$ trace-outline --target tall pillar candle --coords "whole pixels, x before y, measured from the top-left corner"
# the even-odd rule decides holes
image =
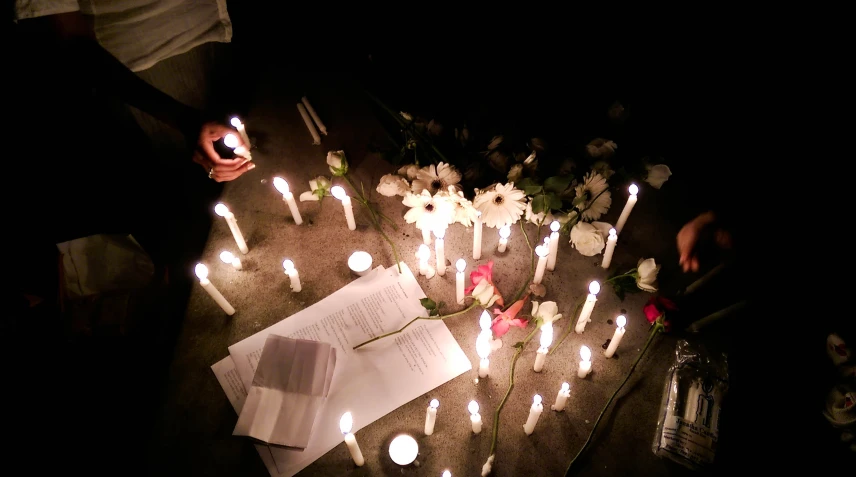
[[[243,236],[239,228],[234,214],[224,204],[220,203],[215,206],[215,213],[220,216],[224,217],[232,233],[238,247],[243,254],[248,254],[248,248]]]
[[[508,239],[511,233],[510,226],[506,225],[499,228],[499,233],[500,237],[497,250],[500,253],[504,253],[506,250]]]
[[[457,271],[456,276],[456,294],[457,304],[462,305],[464,304],[465,296],[465,280],[464,271],[466,267],[466,263],[464,259],[458,259],[456,262],[456,267]]]
[[[346,412],[340,419],[340,429],[344,436],[344,440],[354,462],[358,466],[362,466],[365,462],[363,455],[354,435],[350,432],[353,425],[353,418],[350,412]]]
[[[574,331],[579,334],[583,333],[586,325],[591,319],[590,317],[597,300],[596,296],[600,290],[600,284],[596,281],[592,281],[589,286],[590,293],[587,297],[582,309]]]
[[[289,276],[290,280],[290,284],[292,291],[296,293],[302,291],[302,286],[300,281],[299,274],[292,260],[286,259],[283,263],[284,270],[285,274]]]
[[[297,103],[297,108],[303,120],[313,139],[313,145],[320,145],[321,142],[320,137],[305,107],[302,103]]]
[[[482,430],[482,425],[483,425],[481,417],[479,413],[479,406],[477,402],[473,400],[468,405],[468,410],[470,413],[470,417],[473,434],[479,434]]]
[[[345,214],[348,227],[351,231],[356,230],[356,227],[351,199],[345,192],[341,186],[335,186],[331,188],[331,193],[333,196],[341,201]]]
[[[437,272],[440,276],[444,276],[446,267],[445,262],[445,243],[444,238],[445,232],[445,228],[439,228],[434,230],[435,240],[435,252],[437,268]]]
[[[482,245],[483,223],[481,217],[481,212],[477,210],[476,217],[473,227],[473,259],[477,260],[481,258]]]
[[[533,280],[534,284],[539,284],[542,282],[547,265],[548,256],[549,252],[549,245],[540,245],[535,247],[535,251],[539,258],[537,264]]]
[[[626,204],[620,215],[618,220],[615,226],[617,233],[621,232],[632,210],[638,199],[637,195],[638,193],[638,187],[634,184],[630,184],[629,191],[630,195]]]
[[[545,363],[548,352],[553,339],[553,328],[552,323],[548,323],[541,326],[540,346],[536,353],[536,357],[533,368],[534,372],[541,372]]]
[[[283,195],[283,199],[287,204],[294,220],[297,225],[302,224],[302,218],[296,204],[293,193],[290,190],[287,182],[280,177],[274,177],[273,182],[276,189]]]
[[[322,122],[320,118],[306,96],[303,96],[301,99],[302,103],[322,134],[328,135],[327,129],[323,122]]]
[[[606,269],[610,266],[614,251],[617,241],[617,233],[615,228],[610,228],[605,248],[603,260],[601,266]]]
[[[231,125],[236,128],[244,143],[247,148],[251,148],[251,142],[249,137],[246,131],[245,124],[237,117],[232,117],[230,121]]]
[[[570,386],[568,382],[564,382],[561,387],[557,394],[556,401],[551,407],[551,409],[558,412],[563,410],[566,405],[568,399],[570,395]]]
[[[426,411],[426,419],[424,431],[425,435],[432,435],[434,431],[439,403],[438,399],[432,399]]]
[[[242,270],[242,264],[239,258],[234,256],[230,251],[224,251],[220,253],[220,258],[224,263],[231,264],[235,270]]]
[[[620,314],[616,319],[617,327],[611,340],[610,343],[604,353],[605,358],[611,358],[614,354],[619,344],[625,333],[626,316]]]
[[[592,366],[591,357],[591,350],[586,346],[582,346],[580,350],[581,362],[580,360],[578,371],[578,378],[585,378],[591,371]]]
[[[549,245],[549,253],[546,268],[550,271],[554,271],[556,263],[558,251],[560,222],[556,221],[553,221],[550,226],[551,231]]]
[[[537,423],[543,410],[542,399],[540,395],[536,394],[533,398],[533,403],[530,410],[527,420],[523,427],[524,427],[524,432],[528,435],[532,434]]]
[[[226,314],[231,316],[235,313],[235,309],[231,305],[208,279],[208,269],[204,264],[198,263],[195,268],[195,272],[200,281],[200,284],[205,290],[223,310]]]

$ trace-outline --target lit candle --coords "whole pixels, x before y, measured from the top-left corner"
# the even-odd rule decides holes
[[[591,371],[592,364],[590,358],[591,360],[591,350],[586,346],[581,346],[580,352],[581,360],[579,364],[578,375],[579,378],[585,378]]]
[[[353,231],[356,227],[351,200],[351,199],[345,192],[341,186],[333,186],[331,189],[331,194],[342,202],[348,226],[349,229]]]
[[[474,221],[473,236],[473,259],[477,260],[481,258],[482,243],[483,223],[481,217],[481,211],[476,211],[476,217]]]
[[[552,343],[553,337],[553,328],[552,323],[548,323],[541,326],[540,346],[536,353],[536,357],[533,369],[536,372],[541,372],[545,363],[549,347]]]
[[[527,435],[531,435],[532,434],[537,423],[543,410],[542,399],[540,395],[536,394],[533,399],[533,403],[530,410],[527,420],[524,426],[524,430]]]
[[[293,292],[300,292],[302,289],[298,271],[296,269],[294,264],[292,260],[287,259],[283,261],[283,266],[285,274],[289,276],[290,280],[290,285]]]
[[[465,280],[464,271],[466,267],[466,263],[464,259],[461,258],[456,261],[456,267],[457,271],[456,276],[456,294],[457,302],[460,306],[464,304],[465,296]]]
[[[225,218],[240,251],[244,254],[248,254],[248,247],[240,230],[238,227],[236,219],[233,213],[224,204],[220,203],[215,206],[215,213],[220,216]]]
[[[534,283],[539,284],[542,282],[546,268],[548,259],[549,249],[549,245],[539,245],[535,247],[535,253],[539,256],[538,260],[535,273],[533,280]],[[544,240],[550,240],[548,238]]]
[[[551,407],[552,410],[557,411],[563,411],[564,408],[570,395],[570,386],[568,382],[564,382],[559,390],[556,398],[556,402]]]
[[[238,156],[244,157],[245,159],[252,160],[252,156],[248,149],[240,144],[237,137],[229,132],[224,138],[224,143],[227,147],[232,148],[234,153]]]
[[[273,184],[278,191],[283,194],[283,199],[287,204],[294,220],[297,225],[302,224],[302,218],[296,204],[293,193],[290,190],[287,182],[280,177],[274,177]]]
[[[230,121],[231,125],[236,128],[240,135],[246,147],[251,148],[251,142],[245,128],[245,126],[242,122],[238,117],[232,117]]]
[[[475,434],[479,434],[482,430],[482,421],[481,417],[479,413],[479,406],[476,401],[472,400],[468,405],[468,410],[471,414],[470,418],[472,426],[472,432]]]
[[[426,411],[426,416],[425,427],[424,431],[426,435],[433,435],[439,403],[438,399],[432,399]]]
[[[486,378],[489,374],[489,357],[491,350],[491,335],[481,332],[477,338],[476,348],[478,356],[481,358],[480,361],[478,374],[479,378]]]
[[[558,251],[559,235],[559,231],[561,224],[557,221],[554,220],[550,226],[551,232],[549,244],[549,253],[547,263],[547,270],[552,271],[555,269]]]
[[[232,315],[236,312],[231,305],[208,279],[208,269],[204,264],[198,263],[195,268],[195,272],[200,281],[201,285],[205,290],[223,310],[228,315]]]
[[[419,266],[420,274],[425,276],[428,278],[432,278],[435,273],[434,269],[428,264],[428,260],[430,257],[430,250],[427,245],[421,244],[418,249],[416,254],[419,261]]]
[[[602,268],[607,268],[610,266],[614,251],[617,241],[617,233],[615,228],[610,228],[609,233],[604,253],[602,264]]]
[[[357,275],[362,276],[366,275],[371,268],[373,260],[372,257],[369,253],[362,251],[352,253],[348,260],[348,265],[351,271]]]
[[[590,317],[597,300],[596,296],[600,290],[600,284],[596,281],[592,281],[589,286],[590,295],[588,295],[580,314],[578,321],[575,328],[575,332],[579,334],[583,333],[584,330],[587,323],[591,321]]]
[[[427,226],[421,230],[423,238],[423,244],[428,245],[432,244],[431,243],[431,231]]]
[[[435,251],[437,268],[437,272],[440,276],[444,276],[446,267],[445,262],[445,244],[444,242],[445,228],[438,227],[433,231],[436,238],[435,245]]]
[[[234,256],[231,252],[227,251],[223,251],[219,256],[224,263],[231,264],[235,270],[242,270],[242,264],[239,258]]]
[[[444,470],[441,477],[452,477],[452,475],[450,471],[448,470]]]
[[[301,116],[313,139],[313,145],[320,145],[321,142],[320,137],[305,107],[302,103],[297,103],[297,108]]]
[[[616,232],[619,233],[621,232],[634,206],[637,201],[638,187],[634,184],[630,184],[629,191],[630,195],[626,204],[615,226]]]
[[[306,96],[302,96],[301,100],[306,109],[322,134],[328,135],[326,126],[323,123]]]
[[[617,327],[611,340],[609,345],[605,351],[603,355],[607,358],[611,358],[614,354],[621,340],[625,333],[625,329],[626,319],[624,315],[619,315],[616,319]]]
[[[490,315],[488,311],[484,310],[480,316],[479,320],[479,324],[482,334],[486,333],[491,337],[491,330],[492,320]]]
[[[505,225],[500,228],[499,231],[500,238],[497,250],[500,253],[504,253],[506,250],[508,239],[511,233],[510,225]]]
[[[364,465],[365,461],[359,446],[354,435],[350,432],[353,425],[353,418],[350,412],[346,412],[340,419],[340,430],[344,435],[344,439],[352,458],[357,466],[361,466]]]
[[[408,465],[415,461],[418,454],[418,445],[415,439],[408,435],[403,434],[394,438],[391,443],[389,449],[389,453],[392,460],[399,465]]]

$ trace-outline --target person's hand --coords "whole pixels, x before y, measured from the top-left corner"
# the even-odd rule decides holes
[[[713,239],[717,246],[723,249],[730,249],[732,244],[731,234],[726,230],[716,226],[716,215],[711,211],[701,214],[683,226],[677,235],[677,247],[680,255],[679,262],[684,272],[692,271],[697,272],[700,267],[699,252],[700,244],[706,237],[706,232],[715,227],[713,231]]]
[[[201,165],[209,175],[210,178],[218,182],[230,181],[236,179],[244,173],[255,168],[254,164],[247,159],[239,156],[233,159],[223,159],[214,148],[214,142],[231,133],[238,139],[240,145],[249,149],[249,145],[244,144],[240,135],[233,129],[223,124],[216,122],[206,122],[200,128],[193,156],[193,161]]]

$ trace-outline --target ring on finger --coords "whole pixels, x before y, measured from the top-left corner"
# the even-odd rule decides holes
[[[209,170],[208,177],[212,179],[213,179],[214,169],[212,166]]]

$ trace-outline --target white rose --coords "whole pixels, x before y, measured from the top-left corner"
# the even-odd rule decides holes
[[[420,169],[417,165],[413,164],[408,164],[410,165],[402,166],[398,171],[399,175],[407,177],[407,179],[412,180],[416,178],[417,174]]]
[[[552,301],[543,302],[539,306],[539,302],[533,301],[533,307],[531,315],[536,318],[540,318],[544,324],[550,324],[562,318],[563,315],[558,313],[558,307],[556,303]]]
[[[593,256],[602,252],[605,245],[604,239],[596,227],[588,223],[583,222],[579,222],[572,227],[570,234],[570,241],[577,250],[584,256]]]
[[[403,177],[393,174],[386,174],[381,178],[376,190],[381,194],[387,197],[400,196],[404,196],[410,189],[410,185]]]
[[[299,197],[300,201],[319,201],[322,196],[328,195],[331,184],[329,180],[326,177],[320,176],[315,179],[309,181],[310,191],[303,192]]]
[[[483,308],[488,308],[500,297],[494,293],[494,286],[486,280],[483,280],[473,289],[472,294],[473,298],[481,304]]]
[[[337,176],[341,176],[348,172],[348,165],[346,160],[344,151],[340,150],[338,151],[329,151],[327,155],[326,161],[329,166],[332,173]]]
[[[407,121],[412,121],[412,117],[409,113],[405,112],[401,111],[403,112],[400,112],[401,117]]]
[[[604,240],[608,240],[609,230],[613,228],[612,224],[596,221],[594,221],[590,224],[595,227],[599,233],[600,233]]]
[[[645,291],[652,292],[657,292],[657,276],[661,266],[656,264],[655,259],[651,258],[647,259],[640,259],[637,266],[637,271],[638,275],[636,281],[637,287]]]
[[[664,164],[659,164],[651,167],[648,172],[646,180],[653,188],[660,189],[664,183],[668,180],[672,173],[669,167]]]
[[[523,166],[522,164],[515,164],[510,170],[507,175],[508,182],[517,182],[520,178],[522,176]]]

